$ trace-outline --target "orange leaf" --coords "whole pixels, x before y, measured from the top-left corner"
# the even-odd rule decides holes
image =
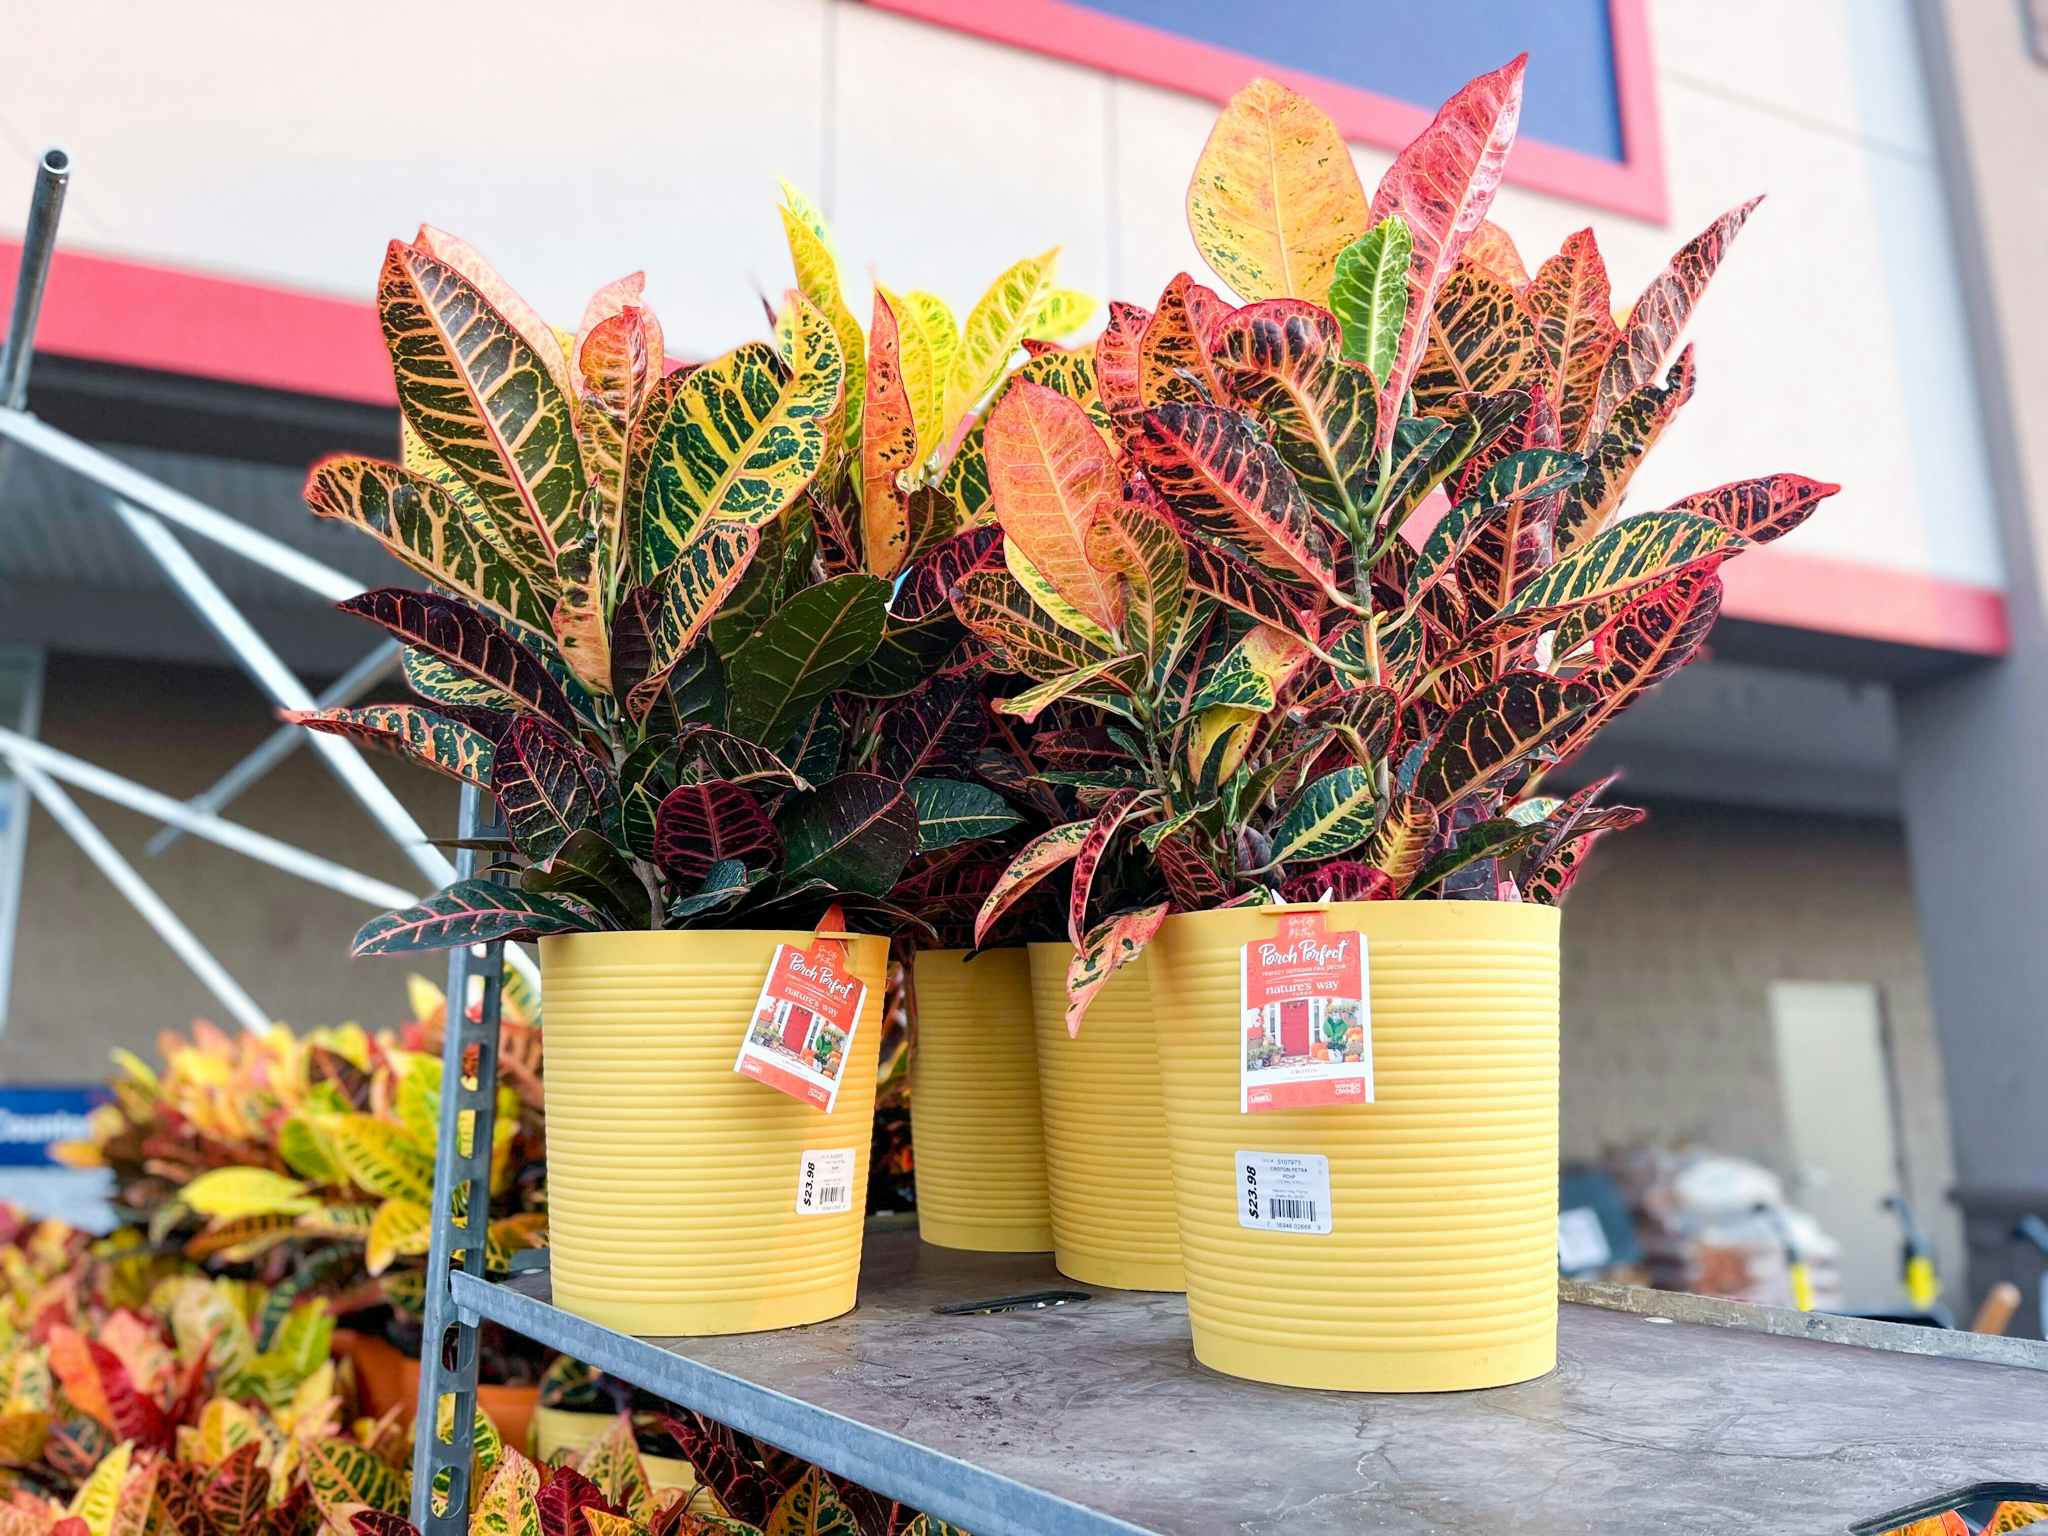
[[[1079,404],[1044,386],[1020,378],[990,413],[984,435],[990,487],[1003,533],[1069,604],[1113,634],[1121,628],[1122,606],[1119,584],[1088,561],[1086,550],[1088,530],[1121,498],[1121,488],[1114,455]]]
[[[908,554],[910,532],[908,499],[896,477],[914,465],[918,450],[914,415],[901,370],[898,325],[893,309],[879,288],[875,293],[867,361],[865,404],[861,427],[862,527],[864,565],[869,574],[891,578],[902,568]]]

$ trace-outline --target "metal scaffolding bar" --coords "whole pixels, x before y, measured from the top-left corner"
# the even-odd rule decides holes
[[[71,797],[35,763],[16,757],[15,770],[32,795],[167,944],[247,1031],[260,1035],[269,1033],[272,1021],[151,888],[135,872]]]
[[[292,724],[281,725],[258,747],[203,792],[186,803],[196,812],[217,814],[307,742],[310,733]],[[352,704],[391,672],[402,655],[403,645],[389,640],[370,652],[318,696],[316,706],[322,710]],[[145,846],[145,855],[154,858],[168,851],[180,838],[184,829],[175,822],[158,831]]]
[[[25,407],[33,344],[70,172],[69,156],[62,148],[51,147],[41,155],[22,246],[20,266],[5,348],[0,350],[0,406],[19,411]]]
[[[273,838],[203,812],[194,811],[184,803],[8,729],[0,728],[0,757],[12,763],[32,765],[83,790],[165,822],[278,869],[381,908],[409,906],[416,898],[411,892]]]
[[[425,1536],[467,1536],[473,1491],[470,1487],[477,1380],[479,1319],[455,1307],[449,1274],[455,1269],[484,1279],[497,1085],[502,966],[501,944],[460,947],[451,953],[442,1055],[442,1077],[430,1244],[426,1275],[419,1398],[415,1417],[411,1520]],[[496,835],[500,828],[495,805],[474,786],[463,786],[459,823],[463,841]],[[463,878],[476,875],[479,853],[465,848],[458,856]],[[440,1434],[443,1397],[453,1397],[449,1436]],[[474,980],[480,982],[481,1004],[474,1020],[467,1005]],[[464,1212],[459,1226],[454,1215],[458,1199]]]

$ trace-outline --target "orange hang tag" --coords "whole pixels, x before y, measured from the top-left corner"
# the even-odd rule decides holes
[[[1360,932],[1326,932],[1326,912],[1314,910],[1279,914],[1277,936],[1244,944],[1241,954],[1241,1113],[1369,1104],[1374,1098],[1366,943]]]
[[[867,985],[848,968],[848,947],[838,936],[844,923],[836,905],[827,911],[810,945],[778,945],[753,1011],[733,1070],[829,1114],[833,1110],[867,992]]]

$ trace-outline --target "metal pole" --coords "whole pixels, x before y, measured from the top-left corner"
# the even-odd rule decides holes
[[[23,243],[15,293],[4,352],[0,352],[0,403],[15,411],[24,410],[35,335],[70,173],[69,156],[60,147],[46,149],[39,162]]]
[[[64,790],[32,762],[16,758],[15,770],[32,795],[179,957],[247,1031],[261,1036],[271,1029],[270,1019],[127,862]]]
[[[362,583],[84,443],[26,413],[0,409],[0,434],[99,484],[103,489],[215,543],[332,602],[338,602],[364,591]]]
[[[187,802],[190,809],[203,813],[217,813],[307,742],[311,733],[299,726],[287,724],[281,727],[201,794]],[[317,705],[321,710],[352,704],[392,670],[405,649],[401,643],[390,640],[369,653],[318,696]],[[154,858],[165,852],[178,841],[184,828],[174,821],[158,831],[145,846],[144,855]]]
[[[196,613],[279,708],[296,711],[316,708],[314,697],[172,533],[149,513],[117,498],[114,508],[140,543],[155,558]],[[433,885],[441,886],[455,878],[455,868],[427,840],[425,833],[355,748],[340,738],[314,733],[311,744],[338,778]]]
[[[207,840],[304,879],[381,908],[410,906],[418,899],[414,893],[310,853],[282,841],[189,808],[186,803],[147,788],[11,730],[0,727],[0,757],[17,764],[29,763],[70,784],[156,819],[166,820]]]
[[[485,1270],[498,1064],[502,945],[460,947],[451,954],[445,1016],[438,1140],[425,1294],[420,1386],[415,1418],[411,1520],[425,1536],[468,1536],[480,1320],[455,1307],[448,1276],[455,1265],[482,1279]],[[473,786],[462,787],[459,829],[464,841],[493,835],[499,828],[495,804]],[[458,856],[462,877],[474,876],[480,859],[475,849],[463,849]],[[439,1432],[443,1397],[453,1397],[449,1438]],[[474,978],[480,978],[481,1007],[472,1021],[467,1004]],[[472,1122],[466,1152],[460,1135],[465,1118]],[[453,1217],[459,1190],[464,1214],[459,1227]],[[465,1078],[466,1057],[475,1054],[474,1073]],[[437,1490],[444,1501],[439,1514],[434,1507]]]

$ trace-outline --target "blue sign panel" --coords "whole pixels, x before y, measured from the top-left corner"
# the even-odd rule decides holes
[[[0,1086],[0,1167],[46,1167],[55,1165],[48,1149],[53,1143],[86,1139],[90,1133],[90,1110],[109,1099],[105,1089],[97,1085]]]

